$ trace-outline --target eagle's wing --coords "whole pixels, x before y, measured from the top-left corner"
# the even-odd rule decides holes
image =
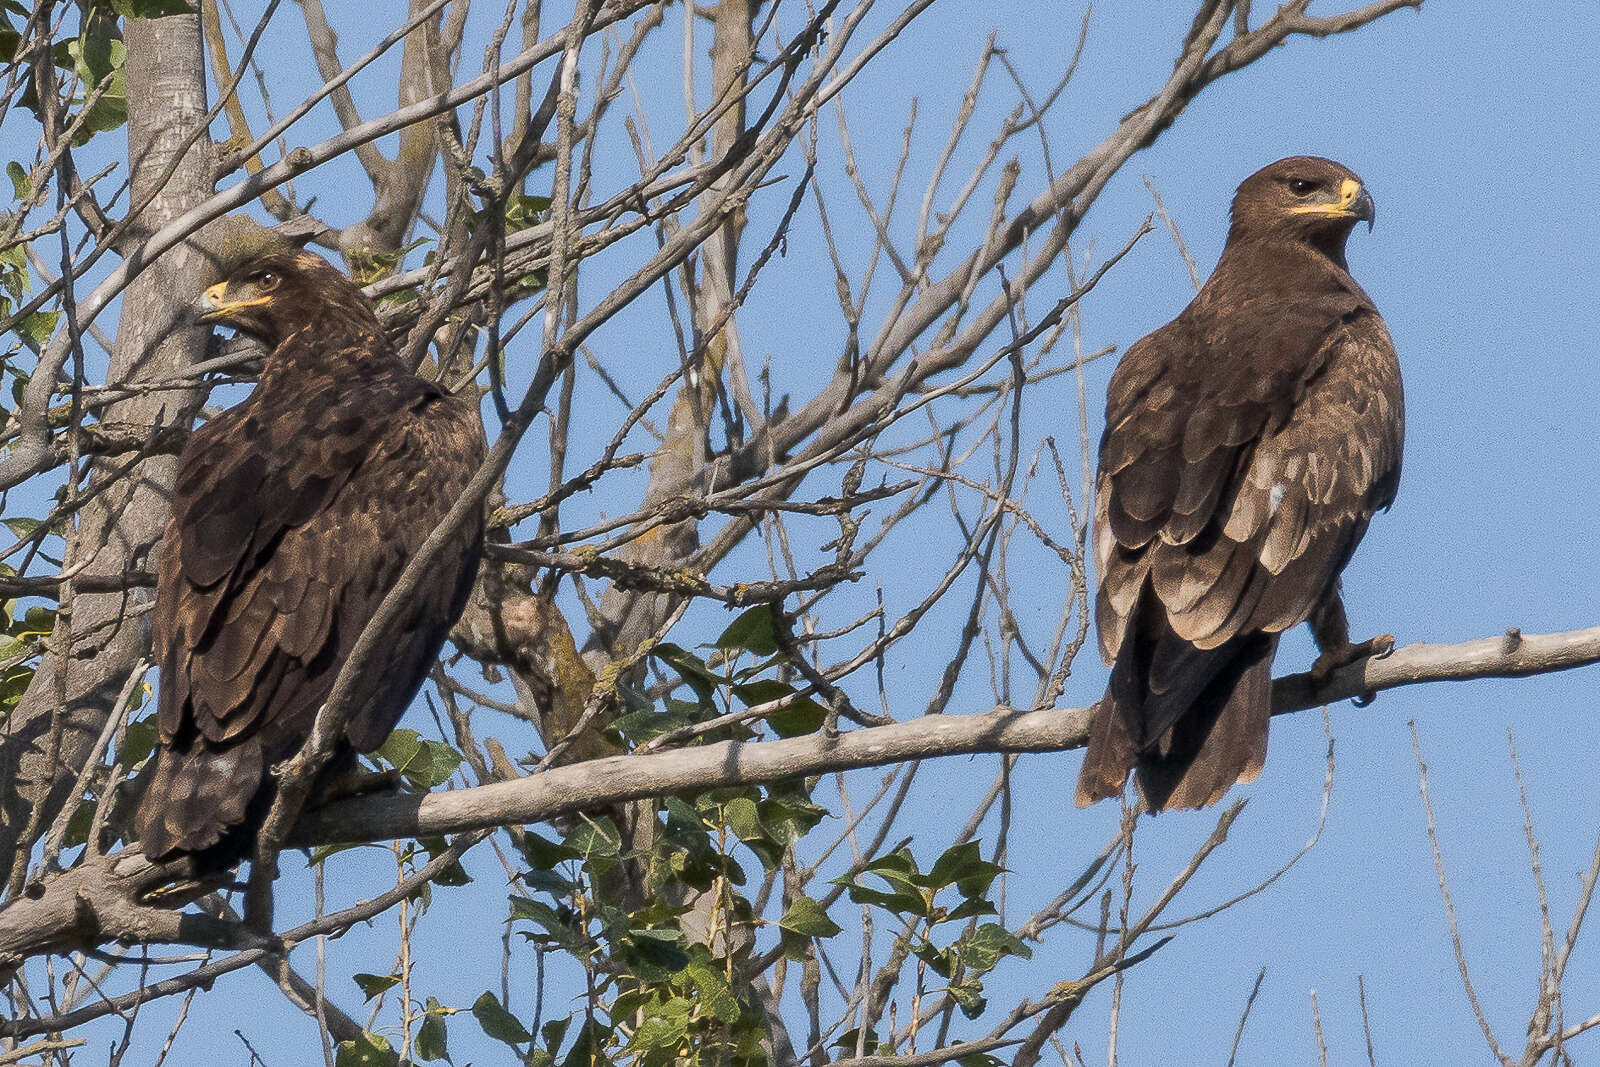
[[[1134,346],[1113,381],[1097,486],[1096,554],[1100,577],[1097,610],[1102,654],[1113,663],[1149,586],[1165,619],[1150,654],[1144,737],[1148,742],[1172,724],[1216,674],[1205,665],[1226,662],[1204,654],[1256,632],[1278,633],[1306,619],[1347,561],[1373,513],[1391,502],[1398,479],[1403,425],[1399,370],[1392,342],[1378,314],[1363,305],[1336,316],[1312,307],[1298,308],[1301,324],[1275,317],[1281,336],[1234,339],[1194,337],[1181,319]],[[1319,317],[1324,324],[1310,359],[1257,359]]]
[[[164,788],[171,802],[156,826],[157,840],[191,852],[212,845],[229,826],[240,824],[267,767],[297,751],[360,632],[420,545],[445,516],[483,458],[483,438],[469,407],[430,386],[402,382],[392,387],[417,392],[412,402],[384,418],[308,414],[301,441],[278,451],[240,440],[262,432],[247,404],[203,430],[181,469],[164,546],[155,638],[163,680],[157,724],[163,743],[186,754],[168,753],[150,788]],[[345,736],[358,751],[379,745],[419,687],[470,590],[481,553],[481,525],[470,522],[422,578],[382,663],[362,676]],[[369,389],[351,403],[383,404]]]
[[[456,401],[426,394],[411,409],[379,426],[379,440],[364,439],[354,423],[328,433],[298,453],[296,461],[261,478],[257,451],[243,454],[224,439],[206,453],[217,461],[189,463],[175,496],[176,574],[160,651],[174,669],[160,709],[163,737],[181,733],[186,720],[211,743],[259,733],[277,760],[302,740],[349,650],[408,561],[452,506],[483,455],[481,435]],[[482,547],[472,524],[422,579],[386,662],[361,691],[347,734],[358,749],[375,748],[419,686],[433,654],[468,593]],[[468,433],[473,446],[462,449],[458,438]]]

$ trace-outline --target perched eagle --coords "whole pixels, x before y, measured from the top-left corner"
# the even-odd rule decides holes
[[[161,551],[153,642],[159,668],[158,753],[135,820],[144,852],[158,862],[189,853],[207,870],[227,869],[246,854],[275,794],[272,766],[298,752],[356,639],[413,555],[455,503],[486,454],[474,406],[406,370],[361,290],[320,257],[258,229],[224,242],[219,283],[206,290],[197,310],[201,322],[229,325],[260,340],[268,351],[258,383],[247,400],[197,429],[183,450]],[[419,586],[381,664],[359,680],[354,712],[344,730],[345,762],[380,745],[413,698],[471,590],[482,549],[483,523],[475,519],[461,529]]]
[[[1108,691],[1096,708],[1076,795],[1080,807],[1121,793],[1132,769],[1149,811],[1212,805],[1235,783],[1256,779],[1266,756],[1273,655],[1282,632],[1309,619],[1321,654],[1312,670],[1318,675],[1393,646],[1388,635],[1351,645],[1338,580],[1374,513],[1392,503],[1400,472],[1403,429],[1402,382],[1393,343],[1373,303],[1347,270],[1344,245],[1356,221],[1374,222],[1374,203],[1355,174],[1326,158],[1294,157],[1274,163],[1245,179],[1233,200],[1231,229],[1220,262],[1202,290],[1178,317],[1131,347],[1111,378],[1096,486],[1097,623],[1102,654],[1113,669]]]

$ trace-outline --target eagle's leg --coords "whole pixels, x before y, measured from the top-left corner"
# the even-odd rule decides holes
[[[1324,595],[1308,620],[1320,654],[1310,670],[1313,683],[1319,686],[1336,670],[1362,659],[1386,654],[1393,649],[1395,642],[1392,634],[1382,634],[1359,643],[1352,643],[1349,638],[1349,628],[1340,590],[1340,584],[1336,581]]]
[[[374,773],[353,768],[330,776],[325,775],[319,779],[317,790],[308,801],[307,808],[321,807],[336,801],[364,795],[398,790],[403,780],[402,773],[397,768]]]
[[[397,769],[373,772],[363,770],[354,752],[344,745],[319,776],[316,788],[306,805],[310,809],[318,808],[336,801],[358,796],[398,790],[402,782],[401,772]]]

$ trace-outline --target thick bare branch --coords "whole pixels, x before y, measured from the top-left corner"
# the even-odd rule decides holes
[[[750,784],[942,756],[988,753],[1063,751],[1084,745],[1091,708],[1032,711],[1001,707],[982,714],[931,716],[887,726],[850,731],[831,738],[823,734],[766,742],[730,742],[644,756],[621,756],[547,771],[515,781],[425,796],[359,798],[308,814],[297,827],[294,839],[301,842],[366,841],[536,821],[650,796]],[[1337,671],[1320,690],[1312,687],[1309,674],[1290,675],[1274,682],[1274,714],[1284,714],[1406,685],[1547,673],[1600,663],[1600,627],[1564,633],[1520,636],[1510,648],[1507,638],[1489,638],[1452,645],[1413,644],[1384,657],[1359,662]]]

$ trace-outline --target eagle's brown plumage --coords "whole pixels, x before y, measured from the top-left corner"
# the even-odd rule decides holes
[[[472,406],[410,373],[399,361],[367,299],[352,282],[318,256],[264,235],[232,240],[222,259],[223,282],[206,291],[201,318],[253,334],[269,349],[259,382],[247,400],[197,429],[182,453],[160,563],[153,638],[160,674],[157,756],[135,822],[145,853],[157,861],[193,853],[206,868],[225,868],[244,856],[274,793],[270,768],[298,751],[356,638],[410,559],[454,503],[485,456],[482,432]],[[381,665],[364,676],[344,738],[352,751],[369,751],[382,743],[416,692],[470,591],[482,549],[482,522],[471,521],[426,575]]]
[[[1236,193],[1228,242],[1213,275],[1182,314],[1129,349],[1110,382],[1096,489],[1097,622],[1102,654],[1114,668],[1106,695],[1096,709],[1076,795],[1079,806],[1120,794],[1132,769],[1149,810],[1214,804],[1235,782],[1255,780],[1266,756],[1273,655],[1282,632],[1309,618],[1321,651],[1318,674],[1390,646],[1388,637],[1350,644],[1337,580],[1374,513],[1392,502],[1401,466],[1404,400],[1395,349],[1375,306],[1347,271],[1343,246],[1357,220],[1373,221],[1372,202],[1353,173],[1330,160],[1295,156],[1249,176]]]

